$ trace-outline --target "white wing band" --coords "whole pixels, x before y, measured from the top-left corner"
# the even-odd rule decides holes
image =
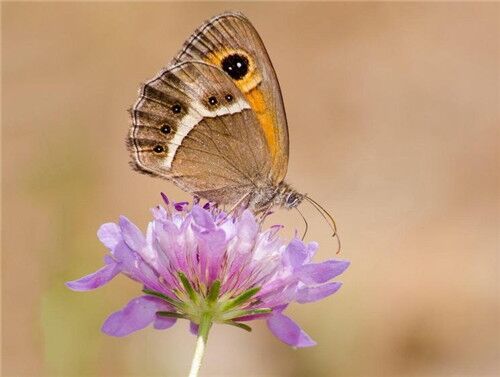
[[[171,168],[175,155],[179,146],[181,145],[184,138],[199,122],[205,118],[214,118],[220,116],[237,113],[241,112],[246,109],[251,109],[250,105],[243,99],[239,99],[229,105],[219,107],[213,111],[208,110],[200,104],[196,102],[191,105],[193,109],[190,109],[182,119],[179,128],[170,142],[168,146],[168,152],[166,158],[164,159],[163,166],[169,169]]]

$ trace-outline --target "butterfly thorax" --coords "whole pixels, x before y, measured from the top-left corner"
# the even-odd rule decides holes
[[[288,209],[296,207],[301,203],[305,196],[305,195],[298,192],[285,182],[281,182],[278,186],[274,186],[270,185],[259,188],[251,192],[248,203],[248,206],[256,212],[261,212],[266,211],[275,206],[282,207]]]

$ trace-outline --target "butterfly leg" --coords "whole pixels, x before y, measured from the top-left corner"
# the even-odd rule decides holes
[[[258,212],[262,213],[261,214],[260,218],[259,225],[263,225],[262,224],[268,215],[269,215],[273,212],[270,211],[274,204],[273,202],[270,202],[268,206]]]
[[[250,192],[249,192],[244,195],[226,212],[225,209],[224,210],[226,213],[226,216],[220,220],[219,224],[221,223],[231,214],[242,204],[245,199],[249,196]]]
[[[248,192],[239,199],[230,209],[227,213],[230,214],[234,212],[243,202],[250,194],[250,192]]]

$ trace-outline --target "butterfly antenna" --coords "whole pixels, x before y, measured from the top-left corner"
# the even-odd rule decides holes
[[[299,207],[294,207],[300,215],[304,222],[305,226],[305,228],[301,239],[304,240],[306,235],[307,235],[308,229],[308,223],[305,217],[302,212],[297,208]]]
[[[321,205],[314,200],[308,196],[305,196],[305,199],[310,202],[310,203],[321,215],[326,221],[332,230],[333,232],[332,237],[335,237],[337,241],[338,247],[336,254],[339,254],[341,250],[341,244],[339,236],[337,231],[337,227],[335,221],[330,213],[324,209]]]

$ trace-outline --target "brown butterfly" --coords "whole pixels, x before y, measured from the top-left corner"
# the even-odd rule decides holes
[[[277,77],[263,43],[256,30],[242,13],[228,12],[214,17],[197,29],[170,64],[140,89],[139,98],[131,110],[132,122],[128,142],[134,168],[141,172],[171,180],[185,191],[214,202],[231,206],[244,205],[257,212],[265,212],[273,206],[292,208],[297,207],[305,197],[325,216],[330,216],[315,201],[291,188],[284,180],[287,170],[289,150],[289,141],[286,117],[281,93]]]

